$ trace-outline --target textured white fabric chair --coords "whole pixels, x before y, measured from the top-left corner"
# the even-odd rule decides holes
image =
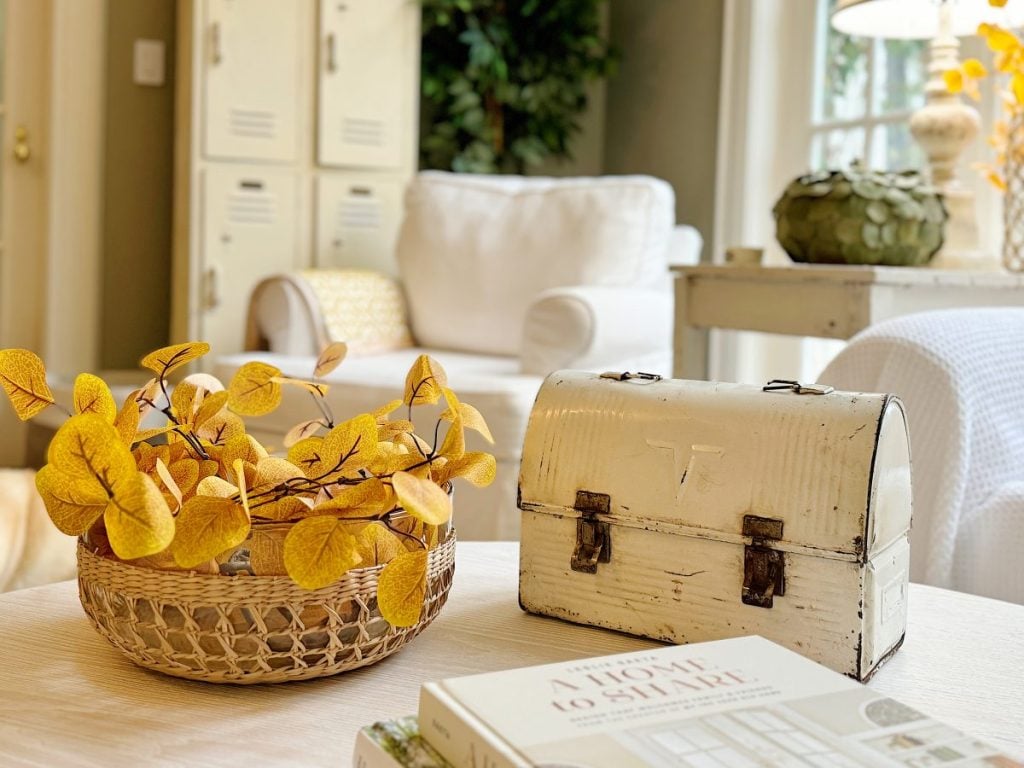
[[[528,415],[544,375],[559,368],[671,372],[672,297],[667,264],[697,261],[701,240],[695,231],[674,229],[674,195],[668,183],[645,176],[565,179],[471,176],[425,171],[406,192],[406,212],[397,247],[401,292],[374,273],[316,272],[273,278],[255,291],[250,313],[249,348],[268,350],[221,358],[215,372],[225,380],[247,359],[265,359],[292,375],[309,376],[316,355],[327,340],[344,340],[363,355],[351,355],[329,378],[331,404],[338,418],[374,408],[401,395],[405,374],[418,354],[429,353],[447,369],[451,388],[485,415],[496,441],[492,449],[470,434],[470,450],[493,450],[499,463],[497,481],[483,491],[460,485],[456,493],[456,526],[464,539],[505,539],[518,537],[519,515],[516,505],[518,465]],[[289,427],[311,417],[309,398],[290,392],[279,411],[252,424],[256,435],[277,445]]]
[[[1024,404],[1024,309],[994,308],[937,311],[902,317],[880,323],[857,335],[824,371],[819,381],[847,390],[892,392],[901,396],[907,408],[911,441],[914,487],[914,515],[911,557],[912,580],[1016,602],[1024,602]]]

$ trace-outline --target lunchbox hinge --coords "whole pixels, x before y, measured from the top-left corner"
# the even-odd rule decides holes
[[[583,490],[578,490],[576,497],[575,509],[581,514],[577,521],[577,533],[575,546],[571,559],[571,570],[592,574],[597,572],[597,563],[610,563],[611,543],[610,523],[597,519],[599,515],[607,515],[610,511],[610,495]]]
[[[744,575],[741,599],[744,604],[771,609],[774,596],[783,596],[785,591],[785,562],[783,552],[768,546],[771,541],[780,540],[783,534],[783,520],[759,517],[752,515],[745,515],[743,520],[742,535],[751,537],[752,542],[744,547]]]

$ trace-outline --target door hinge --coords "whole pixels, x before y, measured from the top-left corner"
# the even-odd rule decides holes
[[[610,495],[579,490],[576,496],[575,510],[581,514],[577,521],[577,532],[576,541],[570,564],[573,571],[594,574],[597,570],[597,563],[610,563],[611,544],[610,523],[598,519],[598,515],[607,515],[610,510]]]
[[[741,598],[744,604],[765,608],[772,608],[774,596],[783,596],[785,592],[785,560],[784,553],[769,546],[770,542],[780,540],[783,534],[783,520],[746,515],[743,520],[742,535],[751,537],[751,543],[744,546],[744,574]]]

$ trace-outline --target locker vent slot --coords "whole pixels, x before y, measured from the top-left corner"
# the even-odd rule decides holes
[[[277,133],[277,115],[271,111],[263,110],[232,107],[229,114],[230,130],[234,135],[251,138],[273,139]]]
[[[340,202],[337,212],[337,223],[339,232],[354,229],[378,229],[382,227],[382,217],[380,205],[375,201],[359,199],[349,199]]]
[[[342,143],[364,146],[384,146],[385,123],[381,120],[344,117],[342,124]]]
[[[234,223],[247,224],[273,224],[277,218],[277,202],[274,196],[266,193],[236,192],[229,195],[227,208],[228,220]]]

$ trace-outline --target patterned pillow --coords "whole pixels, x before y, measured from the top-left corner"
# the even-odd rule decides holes
[[[331,270],[318,269],[302,271],[301,275],[317,298],[328,334],[332,341],[347,342],[350,355],[368,355],[410,347],[414,343],[409,330],[405,298],[398,283],[387,275],[367,270]]]

